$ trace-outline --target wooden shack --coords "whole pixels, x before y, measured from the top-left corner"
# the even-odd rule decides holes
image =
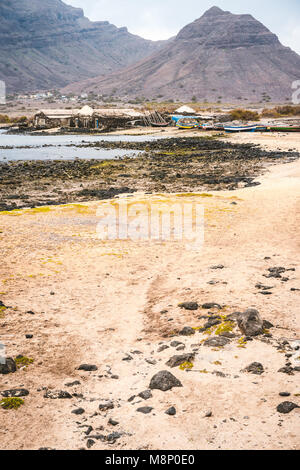
[[[80,109],[60,109],[62,110],[54,109],[40,110],[34,117],[34,127],[47,129],[59,127],[83,129],[101,129],[125,127],[133,121],[136,121],[143,118],[143,113],[132,109],[122,109],[110,108],[94,109],[88,106],[85,106]]]

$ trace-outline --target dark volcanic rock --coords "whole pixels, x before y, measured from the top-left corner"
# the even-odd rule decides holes
[[[202,305],[202,308],[205,309],[217,309],[221,310],[222,309],[221,305],[220,305],[217,303],[212,302],[210,303],[206,303]]]
[[[16,372],[16,365],[15,361],[11,358],[7,358],[4,364],[0,363],[0,374],[7,374]]]
[[[166,391],[170,390],[175,387],[182,387],[182,385],[180,381],[172,374],[168,371],[160,371],[152,377],[149,387],[151,389],[157,389],[162,391]]]
[[[146,390],[144,391],[139,393],[138,396],[145,400],[147,400],[151,398],[152,396],[151,390]]]
[[[29,391],[26,389],[9,389],[11,390],[6,390],[0,393],[4,397],[24,397],[29,395]]]
[[[49,390],[45,392],[44,397],[44,398],[53,399],[71,399],[72,397],[72,395],[65,391],[55,391]]]
[[[165,411],[165,415],[166,414],[170,416],[174,416],[176,415],[176,411],[175,407],[170,407],[169,409]]]
[[[199,306],[197,302],[183,302],[178,305],[180,308],[192,311],[196,310],[200,307]]]
[[[274,328],[274,325],[270,322],[266,320],[263,320],[263,329],[269,329]]]
[[[295,409],[300,407],[296,404],[291,402],[285,401],[287,402],[283,402],[277,406],[277,410],[278,412],[283,414],[287,414],[294,410]]]
[[[255,336],[259,335],[263,333],[263,320],[261,319],[258,311],[254,309],[248,309],[240,315],[237,320],[238,324],[239,327],[243,334],[247,336]]]
[[[148,414],[152,412],[151,411],[154,409],[151,407],[141,407],[137,409],[137,411],[144,414]]]
[[[294,375],[294,371],[293,367],[289,366],[287,366],[280,368],[278,371],[278,372],[287,374],[288,375]]]
[[[208,339],[203,343],[205,345],[203,346],[216,347],[222,347],[226,345],[230,342],[230,339],[229,339],[225,337],[215,336]]]
[[[170,344],[171,347],[177,348],[179,346],[185,345],[181,342],[177,341],[172,341]]]
[[[172,368],[179,366],[184,363],[187,362],[192,362],[190,361],[194,360],[195,354],[193,353],[185,353],[187,354],[179,355],[175,355],[170,358],[166,364],[168,366]]]
[[[158,353],[162,352],[167,349],[169,349],[169,346],[165,345],[163,345],[159,347],[157,351]]]
[[[106,400],[99,404],[99,407],[98,407],[100,411],[107,411],[111,409],[114,409],[114,403],[110,400]]]
[[[78,415],[81,415],[85,413],[85,410],[83,408],[79,408],[74,410],[73,409],[72,414]]]
[[[93,371],[97,371],[98,369],[99,368],[95,365],[85,364],[83,364],[78,367],[78,370],[83,371],[89,372]]]
[[[257,362],[254,362],[252,363],[243,370],[246,372],[248,372],[253,374],[260,375],[264,373],[264,368],[262,364]]]
[[[193,328],[189,327],[184,327],[179,333],[179,335],[186,336],[190,336],[195,334],[195,330]]]

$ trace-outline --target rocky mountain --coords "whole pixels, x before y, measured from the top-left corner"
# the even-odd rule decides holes
[[[68,89],[79,90],[90,90],[102,93],[110,93],[114,90],[120,96],[153,98],[162,97],[169,99],[191,100],[193,96],[200,101],[237,100],[248,99],[257,101],[272,99],[272,101],[290,99],[292,94],[291,85],[293,81],[299,79],[300,65],[300,56],[287,47],[282,45],[276,35],[271,33],[266,27],[250,15],[236,15],[214,6],[200,18],[183,28],[175,38],[154,54],[122,72],[122,76],[116,73],[106,78],[97,78],[73,85]]]
[[[38,90],[64,87],[68,83],[110,73],[136,62],[157,50],[161,46],[161,42],[152,42],[131,34],[124,28],[118,28],[107,22],[92,22],[85,18],[82,10],[66,5],[60,0],[6,0],[0,2],[0,79],[6,81],[8,91]]]

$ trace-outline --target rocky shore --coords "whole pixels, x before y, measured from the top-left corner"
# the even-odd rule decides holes
[[[82,142],[79,146],[83,148],[95,148],[133,150],[137,152],[136,159],[131,157],[114,160],[106,160],[40,161],[23,161],[0,163],[0,210],[5,211],[20,208],[108,199],[118,194],[142,191],[149,193],[162,192],[172,193],[177,192],[194,192],[212,190],[232,190],[257,184],[254,180],[270,163],[287,162],[299,158],[299,153],[295,151],[286,152],[262,150],[259,146],[251,144],[234,144],[214,138],[187,137],[163,139],[147,142],[113,142],[101,141],[94,143]]]

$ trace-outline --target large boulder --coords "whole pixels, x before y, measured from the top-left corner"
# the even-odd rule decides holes
[[[256,336],[262,334],[264,330],[263,321],[260,316],[258,310],[250,308],[238,316],[237,321],[239,327],[242,333],[247,336]]]
[[[182,385],[180,381],[172,374],[168,371],[160,371],[152,377],[149,387],[151,389],[157,389],[162,391],[166,391],[170,390],[175,387],[182,387]]]

